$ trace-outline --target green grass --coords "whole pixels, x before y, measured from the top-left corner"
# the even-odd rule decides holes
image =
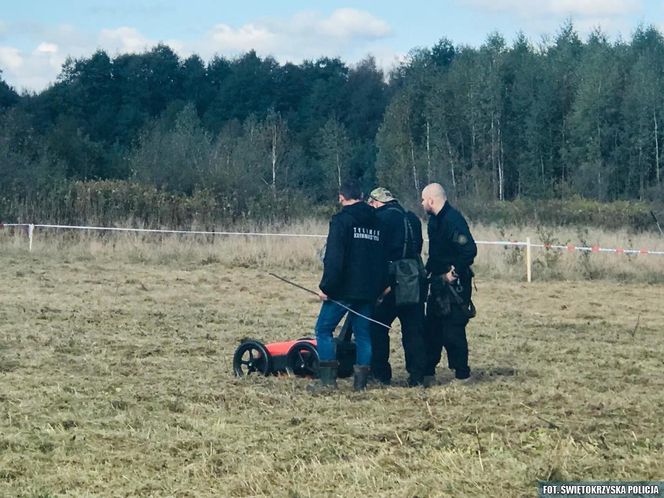
[[[664,407],[663,285],[580,280],[522,283],[478,274],[476,299],[479,315],[468,328],[475,382],[458,385],[445,370],[431,390],[407,389],[398,329],[392,333],[395,386],[354,393],[348,380],[341,380],[338,394],[313,397],[305,393],[306,379],[282,377],[234,378],[231,373],[232,354],[242,337],[249,336],[268,342],[311,334],[319,305],[303,292],[286,286],[252,265],[246,253],[216,252],[215,247],[183,253],[168,250],[154,255],[150,245],[129,253],[38,246],[32,255],[19,245],[4,243],[0,257],[0,423],[0,496],[536,496],[538,479],[631,480],[664,479],[662,467]],[[295,258],[271,269],[313,289],[320,271],[313,262],[302,267]]]

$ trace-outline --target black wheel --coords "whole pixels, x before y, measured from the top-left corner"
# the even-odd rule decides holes
[[[294,344],[287,353],[287,367],[294,375],[301,376],[310,376],[317,377],[319,369],[319,357],[316,346],[306,341],[302,341]]]
[[[233,359],[233,366],[235,375],[240,376],[249,375],[253,373],[260,373],[267,376],[270,372],[270,357],[265,347],[260,341],[250,340],[241,344],[235,351]]]

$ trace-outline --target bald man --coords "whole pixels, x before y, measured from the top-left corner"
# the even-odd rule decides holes
[[[441,358],[443,346],[446,350],[449,368],[455,371],[455,379],[464,380],[470,378],[470,368],[468,362],[468,346],[465,328],[471,315],[472,273],[471,266],[477,253],[476,245],[467,223],[462,214],[449,203],[443,187],[436,182],[426,186],[422,192],[422,206],[430,216],[428,223],[429,255],[426,267],[431,283],[430,292],[427,302],[427,314],[425,324],[425,339],[428,355],[424,384],[430,386],[435,382],[435,370]]]

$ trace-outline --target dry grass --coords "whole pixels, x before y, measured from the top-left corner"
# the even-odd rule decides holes
[[[26,253],[24,240],[5,240],[0,247],[0,277],[4,283],[0,299],[0,496],[11,496],[534,496],[538,479],[662,479],[664,380],[662,374],[664,341],[663,286],[600,281],[538,282],[530,285],[478,275],[478,318],[468,327],[475,383],[457,385],[445,371],[440,385],[428,390],[406,388],[397,328],[393,333],[396,387],[355,394],[344,379],[339,394],[314,398],[304,393],[305,378],[234,378],[231,374],[231,356],[241,337],[252,336],[267,342],[310,334],[319,306],[305,295],[264,274],[267,265],[309,287],[316,286],[320,271],[311,251],[321,242],[293,241],[283,245],[222,241],[207,245],[181,242],[158,244],[94,238],[73,241],[38,236],[33,254]]]
[[[34,251],[56,257],[63,251],[81,258],[111,257],[125,261],[161,264],[169,264],[174,260],[196,263],[200,261],[245,267],[264,268],[274,267],[320,269],[320,253],[323,248],[328,224],[314,219],[285,225],[233,227],[233,231],[324,235],[320,238],[182,235],[143,233],[93,232],[35,229]],[[664,256],[602,254],[537,249],[533,248],[533,278],[540,281],[561,280],[586,280],[607,279],[620,282],[664,283]],[[482,241],[525,241],[529,236],[532,243],[545,243],[557,245],[599,246],[610,248],[628,248],[664,251],[664,238],[656,234],[633,234],[627,231],[602,231],[598,229],[584,229],[532,227],[503,227],[476,225],[471,227],[476,239]],[[524,281],[526,276],[525,249],[511,246],[480,245],[475,267],[477,273],[483,277]],[[22,231],[0,230],[0,246],[22,252],[27,248],[27,238]]]

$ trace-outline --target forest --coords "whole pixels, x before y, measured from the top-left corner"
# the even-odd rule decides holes
[[[367,190],[378,184],[388,187],[405,201],[414,204],[423,185],[439,180],[454,199],[486,205],[504,202],[660,202],[664,196],[662,158],[664,134],[664,37],[654,26],[637,26],[629,40],[612,40],[598,29],[583,39],[569,21],[553,37],[534,42],[521,33],[508,43],[502,34],[491,33],[480,47],[457,45],[445,37],[431,47],[413,49],[402,63],[385,75],[370,55],[355,65],[330,57],[285,64],[251,51],[232,59],[218,56],[207,62],[195,55],[183,59],[163,43],[143,53],[112,56],[100,50],[88,57],[66,61],[56,82],[40,93],[18,93],[0,78],[0,220],[77,222],[137,219],[148,225],[207,223],[241,219],[278,219],[309,214],[322,206],[334,206],[337,186],[348,177],[357,178]]]

